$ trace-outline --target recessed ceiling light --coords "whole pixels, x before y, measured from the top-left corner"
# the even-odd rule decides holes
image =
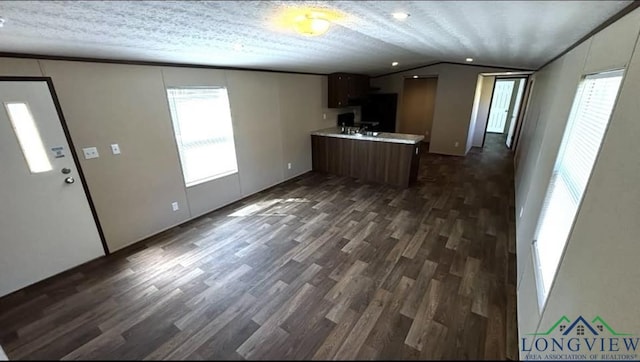
[[[244,45],[239,43],[237,43],[233,45],[233,49],[237,51],[241,51],[244,47]]]
[[[406,20],[409,16],[410,14],[402,12],[394,12],[396,13],[392,13],[393,18],[394,18],[397,20]]]
[[[418,78],[418,75],[414,75],[413,78],[416,79]]]
[[[395,67],[396,66],[400,63],[394,61],[394,62],[391,63],[391,65]]]
[[[466,62],[473,62],[474,59],[472,58],[466,58]]]

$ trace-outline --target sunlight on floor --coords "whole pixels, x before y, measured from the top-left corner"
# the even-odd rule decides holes
[[[269,208],[279,203],[297,203],[310,202],[310,200],[303,198],[291,198],[287,199],[275,199],[257,202],[253,204],[244,207],[238,210],[233,213],[228,215],[230,217],[244,217],[254,215],[261,211]],[[280,215],[282,214],[276,213],[273,215]]]
[[[4,352],[1,346],[0,348],[0,361],[4,361],[8,360],[8,358]]]

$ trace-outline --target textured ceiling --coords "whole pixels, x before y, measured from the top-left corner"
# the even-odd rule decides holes
[[[0,28],[0,51],[48,55],[169,62],[323,73],[341,71],[380,74],[438,61],[464,62],[465,57],[473,57],[477,64],[534,69],[557,55],[632,1],[198,1],[0,1],[0,17],[5,19],[4,27]],[[309,6],[332,9],[344,14],[324,36],[306,37],[277,26],[276,20],[286,8]],[[397,11],[409,12],[411,17],[404,21],[394,20],[390,14]],[[233,48],[238,42],[244,46],[240,51]],[[394,68],[389,65],[394,60],[401,64]]]

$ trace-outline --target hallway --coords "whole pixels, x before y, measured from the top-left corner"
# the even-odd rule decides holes
[[[405,190],[363,183],[349,178],[311,172],[165,232],[105,258],[99,259],[0,299],[0,343],[11,359],[436,359],[517,359],[516,280],[513,161],[501,135],[488,134],[484,149],[473,148],[465,158],[424,153],[417,185]]]

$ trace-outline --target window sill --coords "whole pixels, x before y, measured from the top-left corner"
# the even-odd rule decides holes
[[[213,176],[202,179],[188,183],[185,183],[186,188],[189,188],[197,186],[202,184],[205,183],[213,181],[217,179],[238,173],[238,172],[237,168],[236,170],[230,171],[223,173],[217,174]]]

